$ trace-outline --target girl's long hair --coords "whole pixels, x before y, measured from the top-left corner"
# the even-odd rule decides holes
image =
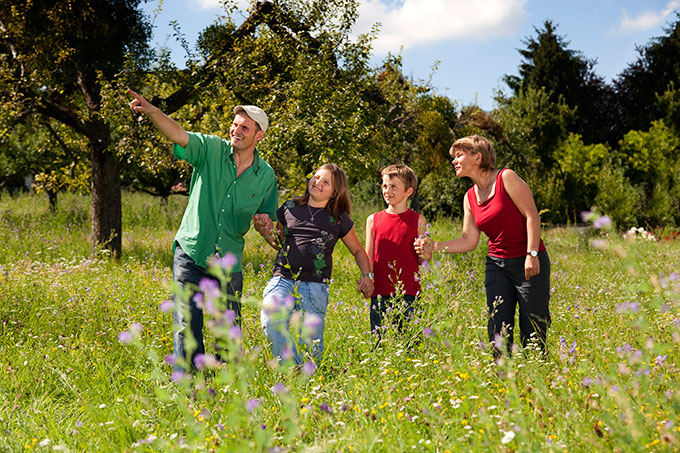
[[[335,219],[339,223],[341,219],[340,216],[343,212],[350,216],[351,210],[351,199],[349,191],[347,178],[345,172],[338,166],[334,164],[324,164],[318,168],[315,172],[322,169],[330,171],[332,178],[333,195],[329,200],[325,208]],[[298,205],[307,204],[310,198],[309,187],[310,177],[307,181],[304,194],[292,200]]]

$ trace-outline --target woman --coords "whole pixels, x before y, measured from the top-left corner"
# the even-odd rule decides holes
[[[500,336],[506,340],[508,351],[512,349],[515,308],[519,302],[520,336],[524,347],[530,339],[538,342],[541,348],[545,347],[546,335],[550,322],[549,306],[550,288],[550,261],[544,245],[540,238],[540,220],[531,191],[526,183],[511,169],[495,169],[496,154],[490,142],[484,137],[475,135],[462,138],[453,143],[450,152],[457,177],[470,177],[475,184],[467,192],[464,198],[464,213],[461,237],[448,241],[434,242],[430,239],[418,239],[415,245],[422,258],[429,261],[433,252],[460,253],[471,251],[477,246],[481,231],[488,236],[488,250],[485,273],[486,296],[489,316],[488,329],[489,341],[494,342],[496,355],[500,354],[498,347]]]

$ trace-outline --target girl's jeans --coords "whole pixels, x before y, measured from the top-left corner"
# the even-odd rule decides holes
[[[302,318],[299,329],[300,340],[298,344],[302,349],[306,349],[317,363],[321,360],[324,347],[323,337],[325,318],[329,297],[329,287],[326,283],[294,281],[280,276],[274,276],[270,280],[263,293],[263,306],[261,312],[261,324],[267,338],[271,345],[272,353],[278,360],[283,361],[293,359],[296,365],[302,365],[304,360],[290,334],[289,330],[291,318],[294,312],[302,312]]]

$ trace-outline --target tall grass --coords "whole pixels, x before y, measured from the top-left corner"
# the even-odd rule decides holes
[[[547,357],[527,349],[495,363],[486,342],[486,313],[483,280],[484,246],[468,254],[433,259],[423,276],[424,295],[418,306],[418,319],[403,333],[388,331],[378,347],[369,331],[368,305],[356,292],[357,268],[343,245],[336,246],[334,275],[326,325],[324,359],[315,374],[296,373],[274,363],[259,325],[259,297],[268,279],[274,254],[253,231],[247,236],[242,339],[235,336],[227,342],[231,357],[227,364],[174,382],[165,357],[172,351],[172,316],[158,309],[170,297],[171,245],[186,199],[171,199],[167,206],[140,194],[124,194],[124,256],[120,262],[88,260],[89,205],[86,197],[70,195],[61,198],[59,213],[50,213],[45,199],[34,195],[0,198],[0,359],[0,444],[5,450],[132,451],[206,450],[479,451],[670,451],[680,449],[678,369],[680,334],[680,243],[626,240],[619,233],[560,227],[543,232],[552,262],[552,325],[549,331]],[[459,234],[458,224],[438,219],[431,226],[433,237],[443,239]],[[369,208],[359,206],[353,216],[360,238]]]

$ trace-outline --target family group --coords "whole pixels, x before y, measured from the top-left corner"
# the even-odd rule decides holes
[[[196,295],[186,298],[176,296],[174,316],[174,370],[186,373],[195,367],[197,358],[204,354],[202,288],[218,279],[207,270],[211,259],[232,256],[227,287],[227,305],[238,328],[241,324],[242,259],[245,235],[252,224],[268,243],[278,251],[272,275],[263,292],[260,322],[275,358],[299,366],[309,357],[318,363],[323,356],[323,336],[333,264],[332,252],[340,239],[352,255],[361,273],[357,289],[366,298],[370,298],[370,326],[379,341],[387,313],[397,310],[399,326],[412,317],[420,292],[419,266],[435,253],[462,253],[475,249],[482,231],[489,237],[485,273],[489,341],[496,355],[512,347],[515,313],[518,306],[521,344],[534,341],[543,349],[549,324],[550,260],[540,236],[540,218],[529,186],[511,169],[495,169],[496,155],[490,140],[476,135],[457,139],[450,148],[455,175],[472,179],[473,185],[463,198],[464,214],[460,238],[436,242],[426,235],[426,218],[409,208],[409,200],[417,190],[418,178],[406,164],[389,165],[381,171],[381,189],[387,208],[367,217],[365,248],[360,245],[351,216],[351,203],[347,175],[335,164],[322,164],[308,181],[304,193],[279,205],[275,171],[260,157],[256,148],[270,125],[265,111],[253,105],[236,105],[229,139],[184,130],[178,123],[133,90],[127,90],[133,98],[129,105],[134,112],[145,114],[162,134],[173,142],[173,155],[193,166],[188,204],[174,241],[173,280]],[[294,312],[301,312],[307,331],[298,344],[290,335],[290,320]]]

